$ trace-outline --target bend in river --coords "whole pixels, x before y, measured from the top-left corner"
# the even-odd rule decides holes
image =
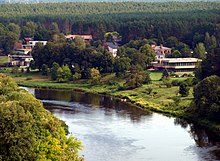
[[[202,128],[192,124],[188,124],[186,121],[178,119],[166,117],[162,115],[142,110],[115,99],[108,97],[85,93],[65,90],[50,90],[25,88],[43,101],[45,108],[49,109],[56,116],[60,119],[65,121],[69,127],[69,131],[82,141],[85,147],[81,154],[84,155],[86,161],[168,161],[172,161],[176,160],[181,161],[192,161],[215,160],[220,160],[220,153],[219,149],[220,138]]]

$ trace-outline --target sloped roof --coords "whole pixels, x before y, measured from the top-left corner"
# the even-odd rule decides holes
[[[68,39],[75,39],[76,36],[78,36],[84,39],[85,40],[92,40],[92,38],[93,40],[92,35],[66,35],[65,37]]]
[[[107,44],[106,42],[107,46],[113,49],[117,49],[118,47],[119,46],[111,42],[107,42]]]

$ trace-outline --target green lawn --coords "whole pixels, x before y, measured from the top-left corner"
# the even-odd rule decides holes
[[[0,56],[0,65],[1,65],[8,62],[8,56]]]
[[[159,81],[160,80],[162,76],[162,72],[156,72],[152,71],[151,73],[150,71],[150,76],[152,81]]]

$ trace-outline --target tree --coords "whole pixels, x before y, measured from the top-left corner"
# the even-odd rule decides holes
[[[12,32],[7,32],[6,36],[5,37],[4,44],[4,48],[6,52],[11,52],[13,49],[16,42],[18,41],[19,37],[16,33]]]
[[[111,73],[113,70],[114,59],[112,53],[111,53],[107,51],[105,51],[101,57],[100,60],[101,58],[100,62],[101,60],[100,65],[100,69],[101,67],[100,71],[104,73]]]
[[[47,76],[48,74],[48,65],[44,64],[42,66],[41,73],[42,71],[42,75]]]
[[[66,129],[66,125],[50,113],[43,108],[42,103],[38,100],[32,95],[26,91],[20,88],[7,76],[0,74],[0,121],[1,121],[0,128],[1,131],[0,136],[0,159],[3,160],[64,160],[83,161],[78,155],[78,150],[81,149],[81,142],[72,136],[67,137]]]
[[[118,57],[115,59],[114,68],[115,73],[116,71],[116,76],[118,76],[125,73],[125,72],[129,70],[130,66],[130,64],[131,60],[127,57]]]
[[[217,47],[217,41],[215,36],[214,35],[210,36],[210,35],[207,31],[205,34],[205,39],[204,44],[205,42],[205,48],[206,48],[208,52],[210,52]]]
[[[31,21],[26,22],[26,25],[23,27],[22,32],[23,37],[34,37],[37,27],[37,24]]]
[[[190,89],[186,83],[184,82],[182,82],[179,87],[179,95],[180,93],[181,97],[185,97],[189,95],[189,91]]]
[[[97,84],[101,77],[101,75],[98,69],[93,68],[91,69],[90,70],[90,76],[92,79],[92,83]]]
[[[172,57],[175,58],[181,58],[182,56],[182,55],[178,50],[174,50],[172,53]]]
[[[60,67],[58,63],[54,62],[52,65],[51,72],[51,79],[53,80],[57,80],[58,68]]]
[[[74,40],[74,43],[76,47],[80,50],[81,50],[85,49],[86,45],[84,39],[78,36],[76,36]]]
[[[34,60],[31,60],[30,65],[31,70],[32,69],[36,69],[36,64]]]
[[[194,87],[194,94],[193,92],[194,98],[194,102],[197,110],[200,115],[219,122],[220,120],[219,116],[220,114],[220,94],[219,96],[220,90],[220,77],[215,75],[213,75],[204,79],[200,82]]]
[[[128,78],[127,78],[125,83],[124,84],[125,88],[130,89],[132,89],[142,86],[142,85],[144,81],[144,79],[143,72],[141,72],[139,67],[137,66],[132,66],[130,70],[130,74],[128,76]]]
[[[145,84],[150,84],[151,83],[151,79],[150,74],[148,71],[144,71],[146,72],[143,72],[144,81],[142,82]]]
[[[205,52],[206,54],[206,50],[203,43],[198,43],[196,46],[195,50],[194,48],[194,54],[196,55],[193,55],[200,59],[203,59],[204,60],[206,56]]]
[[[63,66],[58,68],[57,73],[57,81],[60,82],[67,82],[71,80],[72,78],[72,74],[70,69],[68,65],[63,65]]]
[[[219,56],[220,48],[215,48],[217,49],[213,50],[212,51],[207,53],[206,59],[204,59],[201,63],[201,67],[200,65],[198,69],[197,70],[197,77],[200,81],[201,80],[209,76],[214,75],[220,76],[220,58]]]
[[[163,70],[162,77],[161,79],[165,79],[169,78],[170,75],[167,69],[166,68]]]
[[[20,26],[14,23],[9,23],[7,27],[9,31],[15,33],[18,37],[19,39],[21,31]]]

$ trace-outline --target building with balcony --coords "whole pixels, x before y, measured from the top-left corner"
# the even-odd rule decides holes
[[[184,71],[194,71],[196,69],[197,63],[203,61],[197,58],[164,58],[162,59],[157,59],[157,62],[153,62],[152,64],[154,68],[159,70],[163,69],[167,69],[169,71],[181,72]]]

